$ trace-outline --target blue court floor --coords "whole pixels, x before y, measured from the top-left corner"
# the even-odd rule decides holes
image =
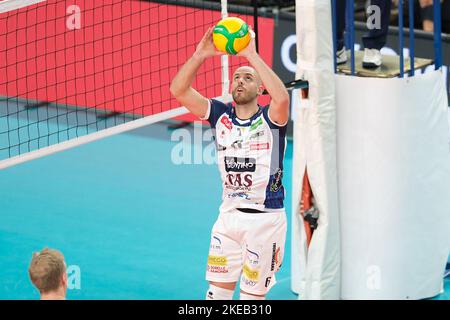
[[[171,133],[165,123],[151,126],[108,138],[0,171],[0,299],[38,299],[38,294],[29,281],[27,270],[32,253],[46,246],[62,250],[68,265],[78,267],[80,272],[69,273],[69,283],[76,287],[68,291],[68,299],[203,299],[207,288],[204,276],[211,228],[217,216],[221,196],[219,172],[215,164],[174,165],[171,159],[172,149],[179,141],[170,141]],[[286,202],[289,226],[283,267],[277,275],[278,283],[268,295],[268,299],[298,299],[290,289],[290,225],[291,197],[288,191]],[[285,162],[286,174],[284,180],[287,190],[291,190],[290,174],[292,170],[292,144],[289,143]],[[450,299],[450,281],[446,280],[446,292],[437,299]]]

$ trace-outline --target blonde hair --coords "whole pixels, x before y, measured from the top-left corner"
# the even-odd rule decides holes
[[[32,282],[41,293],[45,293],[57,290],[61,284],[61,279],[66,270],[66,266],[64,261],[64,257],[62,253],[53,249],[45,248],[40,252],[33,253],[32,259],[29,268],[29,275]]]

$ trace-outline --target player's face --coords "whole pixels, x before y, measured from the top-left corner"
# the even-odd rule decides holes
[[[254,69],[249,67],[241,67],[235,71],[233,76],[232,87],[232,95],[234,100],[236,104],[242,105],[247,104],[251,102],[257,98],[260,93],[261,83],[258,75]]]

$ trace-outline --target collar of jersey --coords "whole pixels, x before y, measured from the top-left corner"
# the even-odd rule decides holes
[[[250,118],[245,120],[241,119],[239,120],[243,121],[247,121],[246,123],[242,124],[241,123],[237,121],[237,115],[236,115],[234,106],[231,106],[231,112],[230,117],[232,121],[232,123],[239,126],[244,127],[250,126],[254,120],[258,118],[262,113],[262,109],[260,105],[258,105],[258,111]]]

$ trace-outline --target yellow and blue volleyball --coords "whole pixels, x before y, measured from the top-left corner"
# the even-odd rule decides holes
[[[247,46],[251,39],[248,26],[246,22],[239,18],[235,17],[228,17],[223,19],[216,24],[213,31],[213,41],[216,47],[219,51],[233,55],[238,53]]]

